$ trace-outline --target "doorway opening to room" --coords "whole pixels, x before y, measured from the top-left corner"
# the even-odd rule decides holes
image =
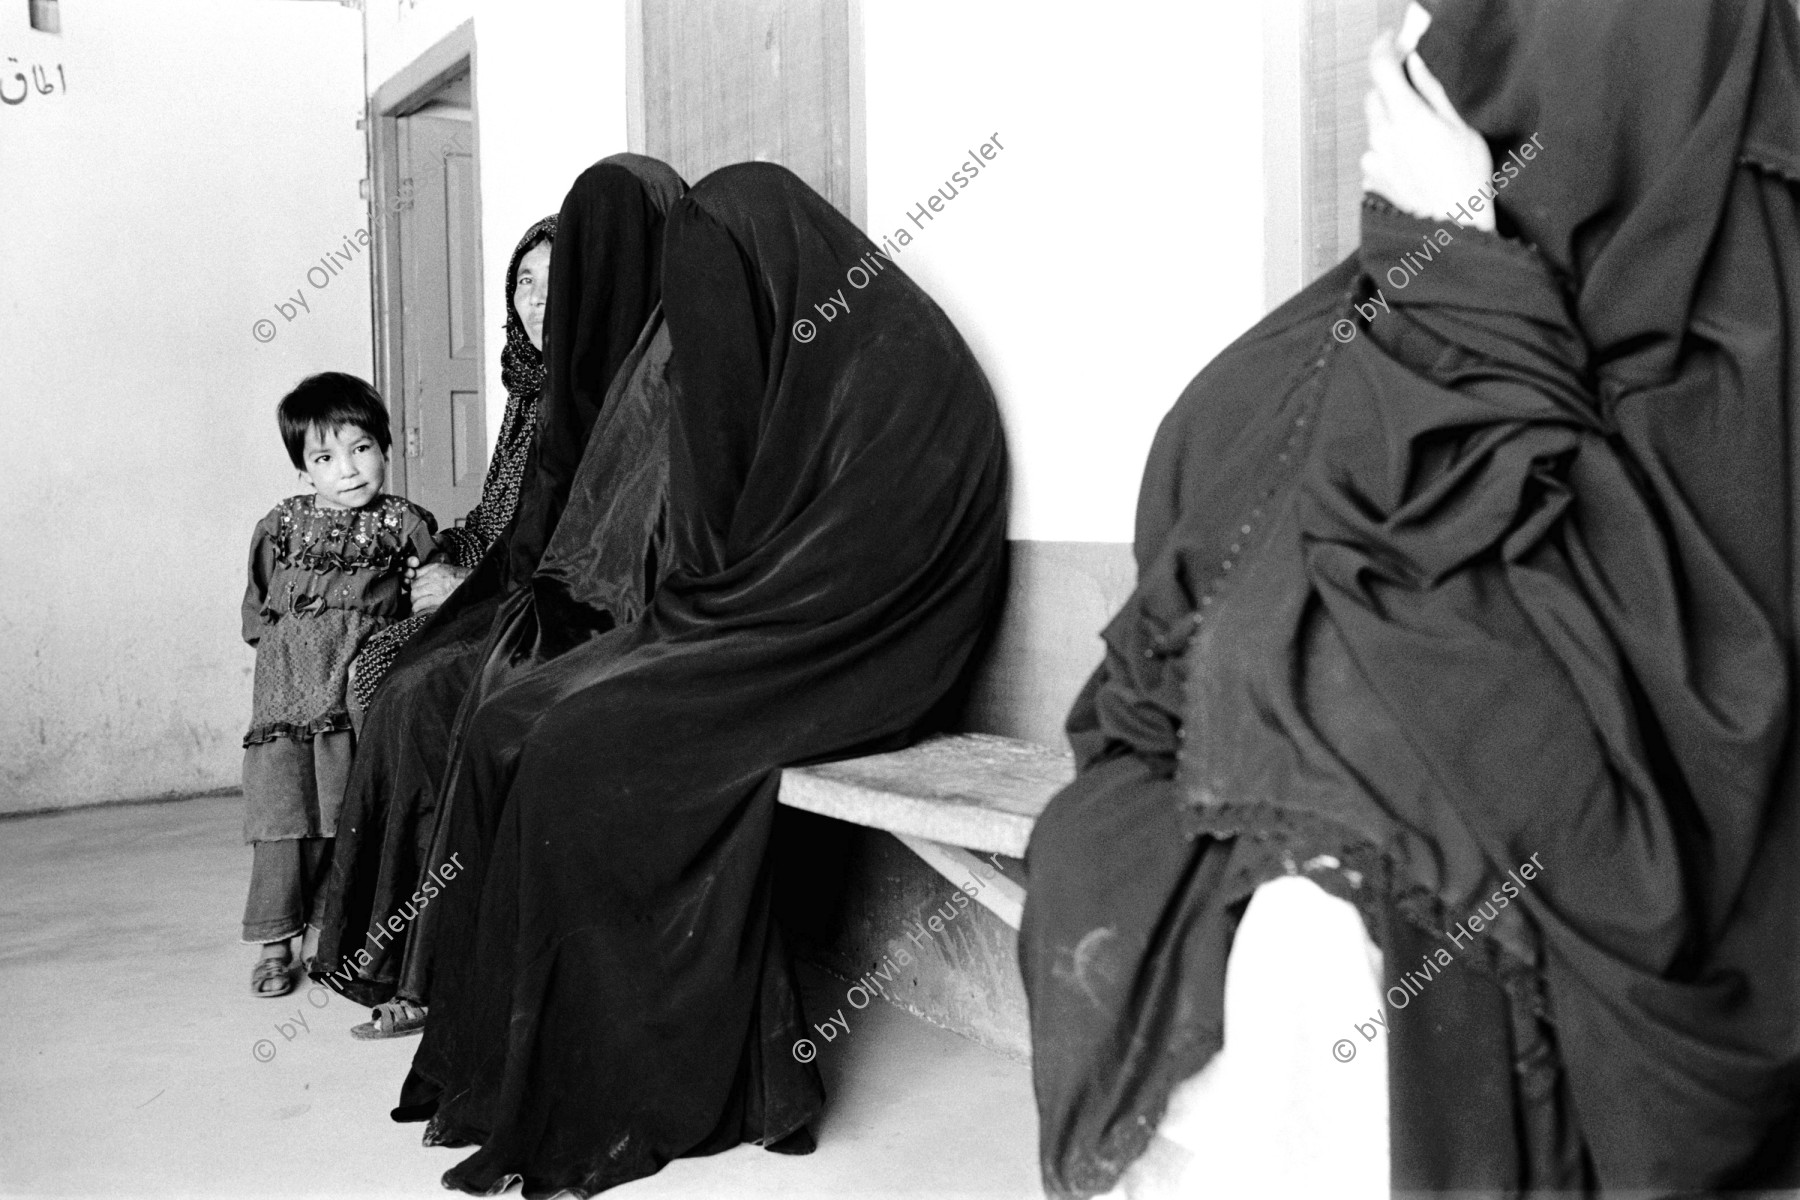
[[[433,512],[441,528],[460,523],[479,498],[487,465],[479,195],[473,74],[473,28],[467,23],[428,50],[375,93],[370,110],[370,203],[375,250],[373,264],[376,384],[389,403],[393,425],[392,490]]]

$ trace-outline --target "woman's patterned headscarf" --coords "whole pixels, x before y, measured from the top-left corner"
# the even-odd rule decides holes
[[[504,294],[506,299],[505,344],[501,354],[502,381],[510,399],[521,404],[533,404],[539,395],[544,381],[544,366],[541,351],[533,345],[514,305],[518,269],[522,258],[540,243],[554,241],[558,222],[558,214],[551,214],[532,225],[524,234],[513,253],[507,269]]]

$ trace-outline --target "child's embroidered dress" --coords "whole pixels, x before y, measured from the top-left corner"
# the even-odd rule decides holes
[[[251,728],[245,737],[246,842],[333,835],[349,762],[351,720],[346,702],[348,665],[366,638],[410,612],[401,574],[408,556],[424,561],[434,547],[435,522],[431,514],[401,498],[386,494],[360,510],[321,508],[310,494],[285,499],[257,525],[250,553],[249,582],[242,609],[244,640],[257,647]]]

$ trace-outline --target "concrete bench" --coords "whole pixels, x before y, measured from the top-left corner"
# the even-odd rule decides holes
[[[1018,930],[1027,881],[1021,858],[1036,820],[1052,796],[1074,776],[1062,729],[1071,705],[1104,652],[1099,633],[1130,596],[1137,577],[1130,545],[1122,543],[1009,541],[1006,597],[993,640],[977,662],[959,728],[982,731],[932,739],[904,751],[784,771],[780,791],[782,836],[775,839],[778,914],[794,953],[846,980],[879,978],[883,997],[906,1010],[1024,1062],[1030,1053],[1027,1009],[1017,959]],[[957,904],[955,892],[978,877],[972,900]],[[900,977],[888,978],[903,952],[912,959]],[[924,929],[937,916],[944,927]]]
[[[967,879],[979,863],[975,851],[1022,859],[1035,821],[1052,796],[1074,777],[1071,755],[1018,739],[976,734],[938,736],[904,750],[840,762],[785,770],[780,789],[781,804],[891,833],[953,884]],[[974,896],[1012,928],[1018,930],[1025,889],[1002,875]]]
[[[795,824],[786,840],[791,897],[787,925],[800,955],[847,981],[881,979],[879,995],[913,1015],[971,1038],[1018,1061],[1029,1061],[1029,1027],[1017,956],[1017,936],[1026,891],[1022,859],[1034,823],[1050,798],[1074,776],[1072,757],[1033,742],[982,734],[940,736],[902,751],[784,771],[779,796]]]
[[[787,862],[797,882],[797,905],[787,912],[800,955],[847,981],[883,979],[879,995],[926,1021],[967,1036],[1018,1061],[1029,1061],[1031,1037],[1016,948],[1024,902],[1024,850],[1043,807],[1076,774],[1072,756],[1032,741],[981,734],[952,734],[887,754],[784,770],[779,798],[798,820],[817,823]]]

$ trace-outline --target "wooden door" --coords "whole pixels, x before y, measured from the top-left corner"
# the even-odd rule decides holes
[[[859,226],[864,216],[861,73],[853,0],[637,0],[630,31],[632,53],[641,66],[632,81],[632,148],[669,163],[692,184],[717,167],[744,161],[770,161],[786,165]]]
[[[400,361],[392,375],[399,395],[388,398],[401,427],[395,430],[396,450],[405,456],[405,496],[433,512],[441,529],[459,523],[479,498],[487,463],[481,381],[481,277],[472,132],[469,120],[417,112],[397,120],[398,183],[395,199],[398,252]]]

